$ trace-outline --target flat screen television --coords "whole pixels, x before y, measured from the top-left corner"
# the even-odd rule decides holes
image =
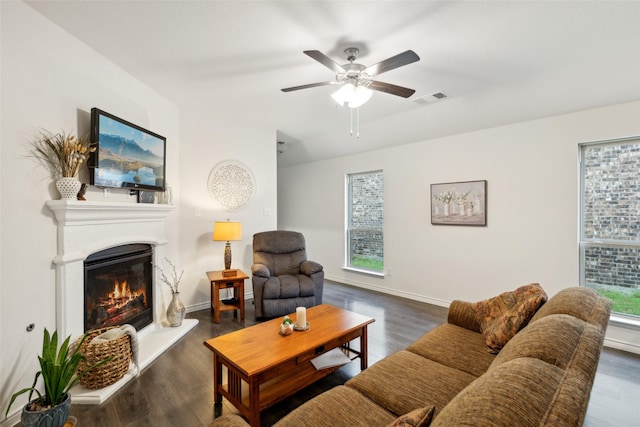
[[[166,151],[166,138],[99,109],[91,108],[91,141],[97,145],[97,149],[91,155],[89,160],[90,176],[90,184],[98,187],[121,188],[126,188],[155,191],[165,191]]]

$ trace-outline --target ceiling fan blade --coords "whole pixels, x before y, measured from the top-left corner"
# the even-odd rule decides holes
[[[404,52],[389,58],[376,64],[370,66],[366,68],[363,72],[371,76],[379,75],[383,73],[420,60],[419,56],[412,50],[408,50]]]
[[[321,52],[316,50],[309,50],[302,52],[305,54],[330,69],[336,73],[344,73],[347,71],[343,67]]]
[[[326,82],[321,82],[308,84],[297,86],[280,89],[284,92],[289,92],[304,89],[328,85],[332,85],[339,84],[335,81],[330,81]]]
[[[402,97],[407,98],[414,94],[415,90],[395,85],[388,83],[377,81],[370,81],[367,87],[370,89],[379,91]]]

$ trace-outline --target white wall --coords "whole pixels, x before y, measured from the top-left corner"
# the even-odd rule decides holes
[[[4,411],[13,392],[30,384],[37,369],[37,355],[40,351],[43,328],[55,329],[54,294],[55,279],[52,261],[56,253],[56,223],[44,202],[60,198],[52,181],[44,169],[26,157],[29,142],[39,128],[89,134],[89,110],[95,106],[167,137],[167,182],[172,187],[175,210],[169,215],[167,255],[179,268],[185,270],[181,287],[181,297],[189,311],[208,307],[210,297],[206,271],[223,268],[224,243],[211,241],[213,221],[229,218],[243,222],[244,240],[233,243],[233,266],[250,274],[252,236],[254,232],[275,229],[277,215],[275,130],[255,128],[250,122],[198,110],[182,110],[41,16],[22,2],[0,2],[1,42],[0,202],[2,207],[0,221],[0,407]],[[256,192],[251,202],[244,208],[232,212],[226,211],[208,196],[207,180],[210,170],[222,160],[239,160],[249,167],[256,180]],[[136,202],[125,190],[113,190],[107,199],[101,190],[90,188],[86,198],[99,201]],[[225,111],[224,100],[212,100],[212,110]],[[26,399],[25,395],[11,407],[15,415]],[[26,325],[35,323],[35,333],[26,333]],[[251,282],[247,279],[245,293],[251,297]],[[11,417],[0,422],[0,426],[11,425]]]
[[[640,135],[640,102],[619,105],[448,137],[304,165],[282,168],[278,170],[279,228],[299,230],[305,234],[309,257],[324,265],[326,278],[444,306],[454,299],[476,300],[486,298],[529,282],[539,282],[550,296],[566,287],[579,285],[578,239],[578,212],[579,194],[578,143]],[[383,169],[385,177],[385,269],[392,268],[392,275],[380,278],[344,270],[344,178],[347,173]],[[488,227],[435,226],[430,224],[430,184],[471,180],[488,180]],[[609,327],[608,344],[640,352],[640,334],[629,330]],[[364,135],[357,144],[367,144]]]
[[[52,261],[56,254],[56,225],[52,214],[45,205],[46,201],[60,198],[46,170],[25,156],[28,152],[28,142],[40,127],[49,130],[88,134],[90,109],[96,106],[167,137],[168,143],[168,181],[178,183],[179,171],[179,113],[174,105],[42,17],[22,2],[0,2],[1,18],[1,141],[0,194],[2,202],[0,284],[0,408],[4,411],[13,392],[30,384],[37,369],[37,355],[41,350],[42,332],[45,327],[52,331],[56,328],[54,307],[55,279]],[[179,254],[180,229],[179,224],[180,209],[178,206],[168,219],[170,232],[167,252],[172,256]],[[114,191],[111,198],[105,199],[100,191],[92,190],[87,195],[90,200],[135,202],[125,190]],[[25,396],[12,407],[12,413],[20,410]],[[35,332],[28,333],[25,326],[35,323]],[[180,197],[179,185],[175,187],[176,199]]]
[[[224,269],[224,242],[212,242],[213,221],[241,221],[243,229],[243,240],[231,242],[232,254],[232,268],[240,268],[250,276],[252,260],[252,235],[257,232],[276,229],[277,208],[275,131],[271,129],[256,129],[243,117],[239,117],[242,121],[199,110],[181,112],[181,182],[182,204],[180,221],[181,233],[181,261],[185,269],[184,286],[185,292],[194,293],[190,300],[202,302],[191,309],[201,309],[209,307],[210,295],[210,285],[206,277],[206,271]],[[232,211],[227,210],[209,196],[207,184],[209,174],[216,165],[225,160],[241,161],[250,171],[255,179],[256,187],[254,196],[246,206]],[[245,293],[248,298],[252,297],[251,278],[245,281]],[[220,111],[224,111],[224,105],[220,105]]]
[[[181,287],[181,298],[190,311],[208,307],[210,297],[206,271],[223,268],[224,243],[211,241],[213,221],[229,218],[243,222],[244,240],[233,243],[233,266],[250,274],[252,236],[255,232],[275,229],[277,215],[275,129],[259,129],[245,118],[232,112],[226,118],[223,114],[227,111],[224,99],[212,99],[211,112],[179,108],[47,20],[22,2],[0,2],[1,42],[0,201],[2,209],[0,215],[0,407],[4,411],[13,392],[30,384],[37,369],[37,355],[40,350],[43,328],[55,329],[54,295],[55,279],[52,261],[56,253],[56,223],[44,202],[60,197],[46,171],[26,156],[29,142],[39,128],[55,131],[63,130],[83,135],[89,132],[90,109],[95,106],[167,137],[167,182],[172,187],[175,210],[169,215],[167,255],[179,268],[185,270]],[[251,202],[244,208],[232,212],[226,211],[208,196],[207,181],[210,170],[222,160],[240,160],[250,169],[256,179],[256,192]],[[90,200],[136,203],[126,190],[112,190],[108,199],[100,189],[90,188],[86,196]],[[14,404],[12,413],[17,414],[25,400],[25,396]],[[245,294],[252,296],[251,281],[246,280]],[[35,323],[35,333],[26,333],[26,325]],[[12,423],[11,417],[0,422],[3,427]]]

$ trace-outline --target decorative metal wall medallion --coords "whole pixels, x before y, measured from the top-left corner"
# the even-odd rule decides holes
[[[241,162],[234,160],[226,160],[217,164],[211,171],[208,178],[208,191],[211,198],[227,209],[234,210],[244,207],[251,201],[256,189],[255,179],[249,168]]]

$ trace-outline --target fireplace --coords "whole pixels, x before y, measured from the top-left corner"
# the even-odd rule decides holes
[[[84,331],[88,330],[131,323],[138,331],[153,322],[153,304],[152,247],[147,244],[126,244],[91,254],[84,262]]]
[[[57,254],[53,261],[56,269],[56,329],[61,337],[72,335],[72,341],[83,335],[86,326],[84,286],[85,280],[85,261],[93,261],[93,255],[98,254],[102,255],[113,248],[142,245],[151,250],[150,259],[153,264],[166,257],[169,227],[166,222],[174,206],[159,204],[56,200],[45,203],[55,216],[58,237]],[[143,369],[178,340],[197,325],[197,319],[185,319],[180,327],[169,327],[165,315],[171,296],[169,289],[158,282],[151,265],[145,262],[152,280],[150,285],[153,292],[145,290],[145,302],[151,309],[152,323],[138,330],[139,351],[138,355],[139,369]],[[120,381],[100,389],[87,389],[77,383],[71,391],[74,404],[100,404],[135,377],[136,369],[132,367]],[[127,287],[131,288],[138,279],[127,279]],[[115,270],[115,267],[109,266],[106,270]]]

